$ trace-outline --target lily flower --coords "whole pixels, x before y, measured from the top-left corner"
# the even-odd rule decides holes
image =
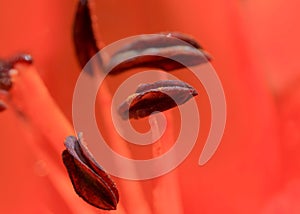
[[[297,9],[299,5],[297,0],[259,1],[204,1],[188,0],[183,2],[165,1],[106,1],[90,2],[92,18],[94,31],[99,33],[98,41],[108,44],[131,35],[161,32],[169,30],[184,32],[197,38],[213,56],[212,64],[216,70],[224,88],[227,106],[227,119],[225,131],[220,145],[214,156],[203,166],[198,165],[199,155],[203,148],[211,122],[209,101],[203,88],[198,88],[197,102],[201,116],[201,129],[195,146],[187,158],[175,169],[160,177],[142,181],[133,181],[111,176],[120,192],[119,204],[116,211],[104,211],[93,207],[76,195],[61,159],[61,153],[65,148],[63,143],[68,135],[75,135],[72,123],[72,100],[73,90],[81,70],[71,36],[72,25],[78,2],[46,1],[29,0],[25,2],[6,1],[0,2],[0,36],[1,58],[6,59],[20,52],[30,53],[34,60],[34,64],[15,63],[12,78],[13,85],[8,92],[0,95],[1,162],[0,193],[1,204],[0,213],[167,213],[264,213],[299,213],[300,181],[299,137],[300,121],[299,108],[300,92],[299,83],[300,77],[298,57],[300,31],[296,27],[299,14]],[[105,127],[100,127],[105,133],[106,138],[111,138],[111,147],[126,156],[138,159],[156,157],[167,151],[173,144],[179,129],[176,119],[176,108],[165,113],[169,125],[162,139],[148,151],[143,151],[139,154],[135,153],[138,148],[126,144],[117,134],[107,116],[110,110],[111,94],[122,79],[132,73],[123,73],[118,76],[109,76],[108,81],[112,84],[104,88],[103,96],[98,96],[96,105],[105,106],[96,110]],[[180,79],[187,80],[185,75],[179,70],[174,72]],[[188,76],[189,84],[197,86],[197,81]]]

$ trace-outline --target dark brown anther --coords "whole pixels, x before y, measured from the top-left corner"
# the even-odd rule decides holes
[[[93,32],[92,22],[91,17],[91,13],[89,7],[88,0],[80,0],[78,4],[77,10],[74,22],[73,29],[73,38],[76,52],[78,60],[82,69],[83,68],[87,63],[99,50],[96,39]]]
[[[118,74],[130,69],[140,67],[158,68],[167,71],[171,71],[189,66],[193,66],[208,62],[211,58],[209,54],[203,50],[196,40],[189,36],[178,32],[166,32],[156,35],[145,35],[137,41],[123,47],[114,54],[106,67],[106,71],[111,75]],[[181,64],[182,60],[185,65]],[[178,40],[184,41],[182,43]]]
[[[0,60],[0,90],[4,90],[7,91],[12,87],[12,83],[10,75],[10,70],[12,69],[13,65],[10,63],[6,61],[2,60]]]
[[[192,37],[188,35],[182,33],[176,32],[162,32],[155,35],[151,35],[151,37],[150,38],[147,34],[139,40],[125,46],[120,49],[117,53],[123,53],[129,50],[141,51],[150,47],[153,48],[160,48],[164,47],[175,46],[180,44],[177,39],[179,39],[198,49],[203,49],[197,41]],[[164,36],[166,37],[161,37]]]
[[[30,64],[32,63],[32,58],[30,55],[26,54],[20,54],[8,60],[1,60],[0,58],[0,90],[4,90],[6,91],[10,90],[12,86],[11,71],[17,63],[21,63]]]
[[[160,34],[166,35],[168,37],[172,37],[182,40],[187,43],[198,49],[204,50],[203,49],[202,47],[192,36],[178,32],[163,32]],[[210,58],[211,57],[207,58],[210,59]],[[177,41],[176,43],[178,44]]]
[[[119,200],[119,196],[117,188],[115,184],[107,173],[103,169],[95,160],[91,154],[81,138],[81,135],[79,135],[79,139],[73,136],[67,137],[65,141],[65,145],[67,149],[63,151],[62,156],[65,167],[66,167],[74,188],[77,194],[81,197],[88,203],[98,208],[106,210],[115,210],[117,206]]]
[[[137,119],[145,117],[155,112],[165,111],[178,105],[184,104],[186,102],[194,96],[198,95],[197,91],[193,87],[186,83],[182,81],[178,80],[163,80],[148,84],[142,84],[137,88],[136,92],[127,98],[119,107],[118,112],[123,119],[133,118]]]

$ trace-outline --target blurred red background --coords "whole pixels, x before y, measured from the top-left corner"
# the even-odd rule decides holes
[[[212,63],[222,82],[227,100],[228,114],[226,128],[221,145],[212,159],[205,165],[201,167],[196,164],[203,145],[202,137],[191,154],[176,170],[179,176],[180,191],[184,213],[300,213],[300,131],[300,68],[298,54],[300,47],[300,30],[298,26],[300,1],[294,0],[268,0],[262,1],[254,0],[226,1],[222,0],[204,1],[188,0],[182,1],[160,0],[148,1],[130,0],[118,1],[95,1],[94,13],[98,18],[98,31],[104,43],[108,44],[127,36],[164,31],[178,31],[193,35],[213,57]],[[72,23],[77,1],[38,0],[12,1],[0,1],[0,57],[5,58],[19,52],[27,52],[33,55],[35,66],[55,100],[66,116],[71,122],[71,108],[73,88],[80,70],[76,60],[71,35]],[[0,115],[1,144],[0,157],[0,213],[72,213],[66,204],[62,201],[60,196],[50,184],[48,177],[52,173],[47,167],[47,163],[24,143],[25,129],[20,128],[12,111],[8,110]],[[87,206],[79,198],[77,206]]]

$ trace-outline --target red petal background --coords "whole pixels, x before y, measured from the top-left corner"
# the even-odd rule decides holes
[[[96,1],[94,13],[98,16],[98,31],[106,44],[131,35],[164,31],[179,31],[193,35],[214,58],[212,63],[222,82],[226,94],[228,113],[226,129],[221,145],[212,159],[205,165],[201,167],[196,164],[206,135],[201,135],[197,144],[188,158],[176,171],[179,175],[180,191],[184,213],[299,213],[300,185],[300,110],[300,67],[298,58],[300,31],[298,26],[300,2],[296,0],[234,1],[217,0],[209,1],[187,0],[183,1],[163,0],[148,1],[132,0],[123,1]],[[71,29],[77,1],[38,0],[19,1],[0,1],[0,57],[7,57],[19,52],[27,52],[33,55],[36,67],[53,97],[67,117],[71,120],[71,106],[73,89],[79,70],[72,44]],[[74,204],[66,204],[63,197],[56,189],[49,180],[51,176],[55,178],[55,174],[48,166],[43,156],[36,153],[25,141],[41,141],[41,137],[29,133],[12,111],[8,110],[0,115],[1,142],[0,159],[1,163],[0,188],[0,213],[74,213],[73,207],[89,207],[71,191],[65,191],[78,203]],[[164,199],[165,210],[172,209],[173,204]],[[63,138],[57,144],[63,149]],[[58,164],[63,165],[58,158]]]

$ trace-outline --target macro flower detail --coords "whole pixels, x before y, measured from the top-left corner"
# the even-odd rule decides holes
[[[186,102],[194,96],[198,95],[198,93],[193,87],[186,83],[182,81],[178,80],[163,80],[148,84],[142,84],[137,88],[136,92],[127,98],[118,108],[118,112],[123,119],[134,118],[136,119],[141,118],[148,116],[152,113],[158,111],[165,111],[178,105],[184,104]]]
[[[26,54],[19,54],[21,55],[16,55],[16,56],[8,60],[1,60],[0,58],[0,90],[4,90],[6,91],[10,90],[13,84],[12,81],[12,70],[17,63],[23,63],[30,64],[32,63],[32,59],[30,55]]]
[[[104,213],[125,214],[131,213],[152,214],[170,213],[175,214],[222,213],[249,214],[300,213],[300,131],[300,72],[298,59],[300,30],[298,24],[300,2],[296,0],[260,1],[99,1],[86,0],[65,1],[2,1],[0,8],[0,44],[0,62],[0,122],[2,145],[1,152],[0,213],[45,213],[86,214]],[[209,98],[190,76],[190,72],[184,69],[170,73],[194,86],[201,96],[196,98],[201,118],[201,125],[195,146],[184,162],[166,175],[152,179],[140,181],[111,177],[117,185],[120,198],[116,211],[100,210],[82,200],[75,192],[61,158],[66,136],[76,136],[72,122],[72,100],[74,85],[82,68],[98,50],[104,40],[108,44],[125,37],[140,34],[161,32],[176,30],[190,34],[203,43],[214,59],[212,66],[205,64],[201,68],[215,68],[224,88],[227,106],[227,116],[225,133],[217,153],[209,163],[200,167],[197,163],[200,151],[211,127],[215,123]],[[121,81],[146,67],[152,69],[172,69],[172,61],[157,61],[151,58],[150,50],[161,52],[168,49],[175,50],[172,45],[161,47],[147,42],[147,47],[127,49],[144,54],[143,58],[128,59],[129,51],[120,52],[117,48],[114,55],[105,55],[102,73],[96,75],[104,76],[112,69],[99,91],[95,105],[95,114],[99,127],[110,147],[129,159],[146,160],[165,155],[176,140],[181,122],[176,108],[163,114],[167,124],[164,135],[150,146],[136,146],[123,139],[113,128],[111,117],[113,94]],[[13,66],[7,56],[25,51],[33,55],[36,64],[28,66],[20,61]],[[153,138],[159,133],[155,126],[156,115],[147,120],[130,121],[137,131],[148,129],[150,124]],[[90,16],[99,18],[99,28],[93,24],[94,32],[101,32],[100,37],[94,38]],[[90,150],[94,156],[104,154],[101,150],[94,151],[92,144],[100,142],[87,140]],[[77,28],[75,37],[77,45],[72,45],[71,28]],[[196,49],[195,45],[177,35],[176,38],[184,41]],[[75,16],[76,3],[83,10]],[[170,76],[160,71],[159,79]],[[207,72],[201,69],[197,72],[206,76]],[[121,171],[135,171],[124,166]],[[130,92],[125,90],[129,95],[135,92],[136,87]],[[73,18],[78,19],[76,24],[71,23]],[[139,83],[151,83],[152,79]],[[127,73],[122,72],[139,67]]]
[[[73,28],[73,40],[75,49],[80,66],[83,68],[86,64],[99,50],[96,39],[94,35],[92,25],[91,14],[88,3],[88,0],[79,0],[75,17]]]
[[[119,74],[131,69],[148,67],[157,68],[167,71],[171,71],[189,66],[197,65],[208,62],[211,58],[196,41],[195,39],[187,35],[176,32],[167,32],[161,33],[156,36],[145,36],[139,40],[120,47],[106,60],[102,59],[102,55],[96,54],[102,47],[96,39],[93,29],[89,2],[83,0],[78,2],[78,5],[73,27],[73,39],[78,62],[81,68],[85,67],[90,59],[94,56],[98,57],[98,62],[100,63],[104,73],[111,75]],[[119,113],[123,119],[145,117],[156,111],[164,111],[186,102],[198,93],[193,87],[186,83],[178,80],[162,80],[154,83],[146,84],[141,84],[134,95],[130,96],[119,108]],[[118,201],[117,189],[112,188],[117,192],[111,191],[110,187],[113,186],[113,181],[106,183],[100,180],[100,189],[92,188],[100,179],[81,163],[75,166],[75,160],[77,164],[79,159],[86,160],[80,156],[81,152],[74,153],[74,148],[81,144],[81,139],[77,140],[73,137],[69,137],[65,142],[67,149],[63,154],[64,163],[67,168],[75,190],[79,196],[92,205],[102,209],[115,209]],[[109,177],[97,163],[96,169],[100,168],[100,177],[105,176]],[[102,205],[104,198],[108,199],[109,203]],[[93,75],[95,71],[88,68],[89,74]],[[185,61],[185,65],[179,63],[180,59]],[[91,167],[95,166],[96,162],[92,161]],[[109,93],[101,96],[111,96]],[[147,210],[146,206],[140,209]],[[82,151],[88,151],[85,147]],[[126,60],[129,56],[130,60]],[[123,199],[122,203],[126,203]],[[86,156],[91,157],[91,155]]]
[[[66,197],[65,201],[70,204],[78,200],[72,189],[86,202],[92,206],[88,207],[78,205],[69,209],[81,213],[77,208],[81,210],[93,210],[93,206],[105,210],[116,210],[118,205],[118,213],[132,213],[134,209],[138,213],[149,213],[154,210],[161,210],[164,203],[159,203],[160,195],[166,199],[163,189],[169,189],[178,205],[174,206],[174,210],[182,206],[178,192],[177,180],[166,179],[168,185],[163,185],[162,181],[158,180],[156,186],[159,191],[146,193],[141,183],[132,183],[132,192],[128,191],[130,184],[116,178],[119,188],[117,188],[115,183],[96,161],[83,140],[80,133],[76,139],[71,125],[54,101],[40,77],[33,66],[17,66],[18,72],[14,79],[14,66],[19,63],[32,64],[31,56],[23,54],[6,61],[0,61],[0,93],[9,91],[15,81],[15,86],[4,101],[13,107],[12,110],[18,117],[22,116],[22,122],[28,126],[33,137],[36,132],[38,140],[46,138],[48,140],[36,145],[38,153],[46,160],[52,170],[49,174],[51,181],[59,193],[64,194],[66,187],[73,193],[74,199]],[[185,34],[174,32],[164,32],[155,37],[146,36],[138,41],[120,47],[104,64],[100,55],[97,55],[105,74],[110,68],[114,69],[108,74],[119,74],[124,71],[139,67],[151,67],[169,71],[208,62],[211,58],[193,38]],[[130,96],[119,108],[119,112],[123,119],[133,118],[137,119],[145,117],[157,111],[165,111],[186,102],[198,93],[193,87],[186,83],[178,80],[162,80],[153,83],[141,84],[134,95]],[[100,49],[93,31],[91,15],[88,0],[79,0],[73,27],[73,39],[75,50],[80,67],[83,68],[87,63]],[[65,149],[61,156],[68,173],[57,165],[57,157],[52,157],[43,146],[49,146],[56,151],[56,155],[61,154],[62,149],[56,143],[61,141],[66,136],[70,136],[65,139]],[[164,143],[160,142],[153,147],[152,156],[159,155]],[[102,96],[101,105],[112,97],[107,90]],[[6,107],[0,96],[0,111],[4,111]],[[40,115],[42,119],[36,116],[37,109],[48,113]],[[138,200],[139,208],[126,198]],[[126,196],[119,204],[119,192]],[[27,90],[31,92],[34,102],[28,98]],[[179,63],[176,59],[184,59],[186,64]],[[113,136],[115,143],[121,142],[117,137]],[[60,183],[55,179],[57,175],[61,176]],[[123,59],[128,57],[128,53],[131,57],[129,61]],[[102,124],[108,124],[105,117]],[[172,140],[170,133],[168,139]],[[130,157],[130,151],[127,156]]]
[[[2,101],[1,96],[2,98],[7,95],[7,91],[8,91],[12,88],[13,84],[13,80],[12,77],[16,71],[14,68],[17,63],[21,63],[30,64],[32,63],[32,58],[30,55],[26,54],[21,54],[17,55],[8,60],[4,60],[0,59],[0,112],[3,111],[7,108],[5,103]]]
[[[146,35],[141,39],[119,48],[110,58],[105,64],[99,56],[95,54],[101,49],[97,43],[93,29],[88,0],[79,1],[73,27],[73,39],[77,57],[80,65],[83,68],[92,57],[96,55],[100,63],[102,64],[104,72],[113,75],[119,74],[127,70],[139,67],[145,67],[158,68],[167,71],[171,71],[186,67],[187,66],[192,66],[207,62],[211,60],[210,54],[206,52],[196,40],[192,37],[179,32],[164,32],[160,33],[155,36],[151,35],[151,36]],[[184,60],[186,65],[179,63],[178,59]],[[128,60],[124,60],[124,57],[129,58]]]
[[[205,63],[211,60],[211,56],[199,45],[195,39],[188,35],[177,32],[165,32],[155,35],[145,35],[137,41],[131,43],[122,47],[112,55],[110,62],[105,67],[106,71],[111,75],[119,74],[129,69],[140,67],[158,68],[167,71],[171,71],[186,67],[187,66],[193,66]],[[183,59],[186,64],[184,65],[180,63]]]
[[[65,145],[67,149],[63,151],[62,155],[64,164],[67,169],[70,178],[72,182],[74,188],[77,194],[90,204],[99,208],[107,210],[115,210],[117,206],[119,199],[119,195],[118,190],[115,184],[110,177],[95,160],[84,143],[80,133],[79,135],[79,139],[76,139],[76,137],[72,136],[67,137],[65,141]]]

